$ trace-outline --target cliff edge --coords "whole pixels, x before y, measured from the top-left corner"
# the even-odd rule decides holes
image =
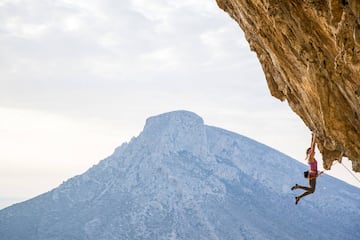
[[[360,0],[306,0],[298,1],[276,0],[217,0],[218,6],[225,11],[238,23],[245,33],[246,38],[250,45],[251,50],[255,51],[264,71],[271,94],[282,101],[287,100],[293,111],[298,114],[311,131],[317,133],[317,142],[319,149],[322,154],[325,168],[330,170],[333,160],[340,160],[344,155],[351,160],[354,171],[360,172],[360,28]]]

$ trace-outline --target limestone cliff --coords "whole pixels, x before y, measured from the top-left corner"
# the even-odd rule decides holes
[[[354,171],[360,172],[360,27],[360,0],[217,0],[218,6],[228,13],[231,17],[237,21],[243,30],[252,50],[256,52],[266,77],[271,94],[282,101],[287,100],[292,110],[300,116],[309,129],[317,134],[317,143],[322,154],[325,168],[329,169],[334,160],[341,160],[342,156],[347,156],[352,162]]]

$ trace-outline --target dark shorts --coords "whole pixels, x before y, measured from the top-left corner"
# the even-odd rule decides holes
[[[311,189],[312,187],[313,191],[315,191],[316,183],[316,177],[315,176],[311,176],[310,174],[309,181],[309,185]]]

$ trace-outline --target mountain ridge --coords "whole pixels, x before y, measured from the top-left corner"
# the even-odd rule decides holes
[[[301,201],[297,207],[293,202],[294,193],[290,191],[291,184],[299,180],[306,182],[301,178],[302,171],[306,166],[271,148],[241,135],[219,128],[205,125],[203,120],[195,114],[185,111],[177,111],[149,118],[139,136],[117,148],[112,155],[97,164],[84,173],[68,180],[56,188],[35,198],[0,211],[0,239],[20,239],[25,236],[29,239],[262,239],[273,239],[277,238],[296,239],[303,237],[356,239],[360,236],[355,230],[359,228],[360,204],[360,190],[328,176],[321,176],[316,193]],[[309,224],[317,230],[308,234]],[[315,213],[318,219],[311,219]]]

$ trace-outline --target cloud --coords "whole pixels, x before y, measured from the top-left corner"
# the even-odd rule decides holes
[[[115,104],[120,108],[127,108],[128,100],[136,95],[136,100],[131,105],[139,104],[138,109],[155,96],[161,96],[165,98],[151,101],[157,104],[163,102],[178,103],[177,96],[184,97],[187,105],[202,97],[211,97],[218,85],[222,86],[239,79],[243,67],[249,60],[248,47],[241,38],[241,31],[234,31],[238,27],[211,1],[183,1],[159,0],[97,1],[29,1],[5,2],[0,8],[1,17],[0,30],[0,50],[3,54],[0,58],[0,70],[2,78],[0,82],[0,106],[26,108],[82,115],[107,114]],[[234,91],[223,86],[222,90]]]

